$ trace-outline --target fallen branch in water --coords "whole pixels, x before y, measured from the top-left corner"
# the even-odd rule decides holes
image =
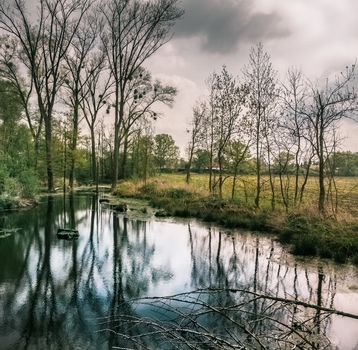
[[[242,289],[208,288],[162,297],[144,297],[121,302],[117,306],[118,313],[108,318],[103,319],[101,331],[116,335],[119,343],[113,348],[121,349],[128,348],[130,344],[139,349],[161,348],[176,349],[211,349],[215,350],[238,349],[266,349],[279,348],[286,349],[290,348],[303,349],[331,349],[331,343],[326,334],[331,314],[336,314],[353,318],[358,318],[358,316],[304,302],[266,295]]]
[[[291,304],[302,306],[306,308],[309,308],[341,316],[356,319],[358,319],[358,315],[330,308],[323,307],[318,305],[296,300],[279,297],[276,297],[246,290],[240,289],[221,289],[209,288],[207,289],[200,289],[197,291],[207,291],[207,290],[211,291],[216,292],[220,291],[221,292],[225,291],[233,293],[245,293],[253,295],[260,298]]]

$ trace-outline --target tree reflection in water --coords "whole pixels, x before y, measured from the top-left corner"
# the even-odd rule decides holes
[[[146,293],[152,272],[151,261],[155,248],[146,241],[146,222],[131,222],[108,211],[100,211],[96,197],[78,197],[68,196],[65,201],[50,197],[36,210],[12,215],[12,227],[22,227],[21,234],[0,243],[0,255],[4,257],[0,277],[1,293],[0,343],[2,349],[66,349],[83,348],[94,349],[107,348],[115,344],[115,337],[98,333],[98,318],[104,315],[112,315],[113,319],[119,310],[123,310],[123,301]],[[57,227],[78,227],[81,236],[79,240],[63,241],[56,238]],[[130,224],[131,238],[127,237]],[[109,324],[113,325],[113,320],[109,320]]]
[[[232,234],[216,228],[195,223],[181,222],[132,220],[101,207],[94,196],[48,197],[37,209],[0,217],[0,227],[22,228],[18,233],[0,241],[0,255],[2,259],[0,274],[0,349],[108,349],[126,347],[137,349],[183,349],[258,348],[297,347],[322,349],[329,346],[328,338],[333,326],[328,310],[306,307],[298,301],[333,309],[337,292],[337,276],[334,266],[299,263],[288,256],[279,244],[268,239],[248,234]],[[80,233],[79,239],[70,241],[57,240],[57,227],[76,227]],[[279,298],[290,299],[290,304]]]

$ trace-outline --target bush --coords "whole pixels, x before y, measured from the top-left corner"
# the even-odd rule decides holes
[[[189,191],[185,189],[177,188],[173,188],[175,189],[169,189],[165,191],[164,196],[175,199],[187,199],[192,198],[192,193]]]
[[[10,197],[16,197],[21,196],[22,192],[22,187],[18,180],[15,178],[11,177],[7,177],[6,179],[5,177],[5,184],[4,182],[5,191],[6,195]]]
[[[15,206],[15,202],[12,200],[4,196],[0,196],[0,210],[6,210],[13,209]]]
[[[6,180],[9,176],[8,172],[5,166],[1,165],[0,166],[0,194],[4,193],[5,191],[5,184]]]
[[[305,256],[315,256],[317,252],[316,247],[317,243],[317,239],[314,235],[310,234],[300,234],[302,235],[297,235],[294,241],[294,246],[293,250],[294,254]]]
[[[28,169],[20,173],[19,177],[19,181],[21,185],[22,189],[22,196],[26,198],[32,198],[38,193],[39,189],[39,180],[38,178],[32,170]]]
[[[39,189],[39,179],[31,169],[24,170],[19,173],[16,177],[10,176],[8,171],[6,167],[0,164],[0,193],[4,198],[15,197],[21,197],[32,198],[38,193]]]
[[[141,194],[146,195],[153,195],[157,193],[157,188],[156,184],[152,183],[148,183],[138,188],[138,190]]]

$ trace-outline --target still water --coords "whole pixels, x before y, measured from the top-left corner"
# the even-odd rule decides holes
[[[46,197],[36,209],[0,215],[0,228],[15,228],[19,230],[0,240],[0,349],[114,349],[120,342],[118,335],[114,332],[117,312],[135,314],[139,317],[146,312],[144,307],[132,308],[128,302],[125,310],[119,308],[124,302],[146,296],[165,296],[208,287],[246,289],[285,298],[299,300],[351,313],[358,314],[358,270],[352,266],[339,266],[332,263],[313,260],[309,261],[293,257],[281,245],[270,238],[246,232],[229,232],[218,227],[192,220],[128,218],[115,213],[99,203],[97,198],[89,195],[79,195],[72,197]],[[358,320],[339,316],[332,316],[326,319],[321,331],[329,337],[333,348],[346,349],[358,348]],[[56,236],[57,227],[76,227],[80,234],[79,240],[70,241],[58,240]]]

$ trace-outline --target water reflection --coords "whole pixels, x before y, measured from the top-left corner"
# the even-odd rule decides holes
[[[1,269],[0,274],[0,343],[2,349],[109,349],[126,345],[126,336],[136,335],[140,330],[138,324],[134,327],[127,320],[149,315],[154,311],[147,306],[138,306],[131,300],[145,296],[163,296],[203,288],[225,288],[248,289],[253,292],[304,301],[326,307],[344,309],[349,312],[357,313],[358,295],[347,288],[358,285],[356,270],[294,260],[279,244],[269,239],[248,234],[233,234],[194,222],[147,221],[130,220],[101,206],[95,196],[67,196],[63,197],[48,197],[37,209],[0,217],[0,226],[8,228],[22,228],[19,232],[0,240]],[[265,311],[273,309],[273,301],[251,299],[252,295],[221,293],[206,295],[205,304],[226,306],[245,301],[249,306],[242,315],[235,315],[235,321],[242,325],[253,323],[255,334],[268,333],[269,322],[259,319]],[[338,318],[322,318],[319,309],[311,315],[316,335],[328,335],[343,349],[353,348],[358,343],[358,337],[355,331],[358,327],[357,321]],[[275,313],[284,323],[294,327],[298,317],[302,317],[302,308],[295,307],[288,313],[278,308]],[[70,241],[57,240],[57,227],[77,227],[80,233],[79,239]],[[148,348],[160,348],[161,339],[147,338]],[[217,326],[217,319],[206,317],[204,323],[208,328]],[[346,330],[344,337],[340,337],[337,331],[342,327]],[[343,301],[348,294],[350,298],[349,305]],[[313,341],[313,346],[319,349],[319,341]],[[244,326],[240,331],[249,339]],[[229,324],[222,321],[223,328]],[[238,344],[242,339],[237,335]]]

